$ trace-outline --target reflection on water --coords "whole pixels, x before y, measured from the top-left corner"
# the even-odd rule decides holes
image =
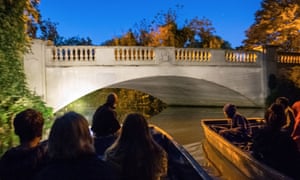
[[[200,123],[201,119],[212,118],[223,118],[224,116],[223,112],[221,107],[217,108],[190,107],[189,107],[168,107],[158,114],[153,116],[149,119],[149,123],[155,124],[170,134],[174,139],[185,147],[193,156],[208,172],[210,174],[216,178],[214,179],[242,179],[240,173],[236,170],[229,164],[222,164],[220,163],[216,164],[212,163],[209,159],[214,156],[215,156],[209,148],[204,149],[204,135]],[[264,111],[263,109],[249,109],[241,108],[237,110],[247,117],[263,117]],[[96,108],[90,108],[83,110],[79,111],[90,121]],[[229,173],[230,169],[234,173]],[[125,115],[119,115],[123,117]],[[227,172],[226,174],[223,172]]]

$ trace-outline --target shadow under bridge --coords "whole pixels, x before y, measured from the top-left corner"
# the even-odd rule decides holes
[[[199,79],[187,77],[169,76],[156,76],[154,77],[140,78],[126,81],[109,86],[108,88],[122,88],[133,89],[141,91],[149,94],[161,100],[165,103],[170,106],[222,106],[226,103],[230,103],[237,104],[244,107],[252,107],[257,105],[254,101],[244,95],[229,88],[203,79]]]

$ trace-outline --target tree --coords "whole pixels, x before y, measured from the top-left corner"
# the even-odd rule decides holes
[[[150,46],[171,46],[176,47],[176,35],[177,27],[175,23],[173,22],[171,22],[169,23],[159,27],[158,28],[157,30],[151,32],[150,34],[151,42],[147,45]]]
[[[246,32],[246,38],[243,42],[247,49],[253,49],[261,47],[265,45],[278,45],[280,50],[286,51],[299,52],[300,50],[300,31],[299,33],[300,25],[300,7],[296,0],[263,0],[261,4],[261,9],[256,12],[255,17],[255,22]]]
[[[69,38],[65,38],[58,35],[55,39],[54,44],[58,46],[65,46],[69,45],[74,46],[81,45],[85,46],[83,45],[93,45],[92,41],[89,37],[85,38],[81,38],[77,36],[74,36]]]
[[[48,40],[54,42],[56,44],[59,38],[59,34],[57,30],[57,27],[58,23],[53,22],[49,19],[45,20],[40,20],[37,27],[40,31],[41,35],[37,38],[39,38],[43,40]]]
[[[6,0],[1,0],[0,3],[0,78],[0,155],[8,148],[17,143],[14,135],[12,125],[12,120],[15,114],[29,107],[36,109],[42,112],[46,120],[46,124],[51,122],[49,120],[52,115],[52,109],[46,106],[44,102],[41,99],[28,89],[22,63],[24,53],[28,51],[30,46],[30,33],[29,24],[38,21],[39,15],[35,8],[39,0],[20,0],[16,1]]]
[[[175,10],[169,9],[166,13],[162,12],[158,13],[155,17],[150,23],[143,19],[139,24],[135,24],[135,29],[133,32],[131,29],[121,37],[112,39],[105,42],[101,45],[108,45],[113,46],[117,45],[130,46],[136,45],[141,46],[151,46],[155,47],[162,46],[168,46],[181,48],[185,47],[192,48],[218,48],[231,49],[231,45],[220,37],[214,35],[215,30],[212,25],[211,21],[205,18],[201,19],[195,18],[189,22],[187,21],[181,28],[176,21],[177,19],[177,14]],[[181,8],[179,5],[177,8]]]

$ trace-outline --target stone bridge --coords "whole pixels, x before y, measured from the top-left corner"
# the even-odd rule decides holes
[[[250,107],[263,107],[268,94],[267,81],[268,77],[278,60],[268,60],[273,58],[272,53],[268,53],[210,49],[192,49],[168,47],[141,47],[97,46],[48,46],[45,41],[35,40],[32,46],[31,52],[25,55],[24,62],[24,67],[30,89],[42,97],[49,106],[53,107],[55,111],[67,105],[75,100],[92,92],[104,88],[125,88],[138,90],[147,93],[160,99],[169,105],[196,106],[222,106],[226,103],[230,102],[239,106]]]

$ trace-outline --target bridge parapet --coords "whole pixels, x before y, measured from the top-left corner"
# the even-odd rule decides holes
[[[300,53],[293,53],[281,52],[277,52],[277,61],[278,63],[289,64],[300,64]]]
[[[163,47],[158,47],[124,46],[111,47],[105,46],[61,46],[57,47],[49,46],[47,48],[46,66],[84,66],[107,65],[156,65],[164,63],[169,63],[175,65],[220,65],[224,66],[229,65],[229,66],[240,65],[242,64],[251,66],[260,64],[259,60],[261,57],[259,52],[252,51],[246,52],[248,51],[223,50],[199,48],[185,48]]]
[[[194,105],[220,105],[229,101],[239,105],[248,106],[264,106],[264,101],[268,94],[268,78],[272,75],[277,76],[277,72],[282,68],[300,64],[300,54],[296,53],[288,53],[278,52],[275,46],[266,46],[263,52],[213,49],[161,47],[103,46],[48,46],[46,42],[39,40],[35,40],[31,48],[31,53],[26,54],[24,58],[24,68],[29,86],[32,91],[44,98],[45,102],[56,109],[56,110],[80,97],[98,89],[110,87],[127,88],[135,89],[146,92],[160,98],[169,104]]]

